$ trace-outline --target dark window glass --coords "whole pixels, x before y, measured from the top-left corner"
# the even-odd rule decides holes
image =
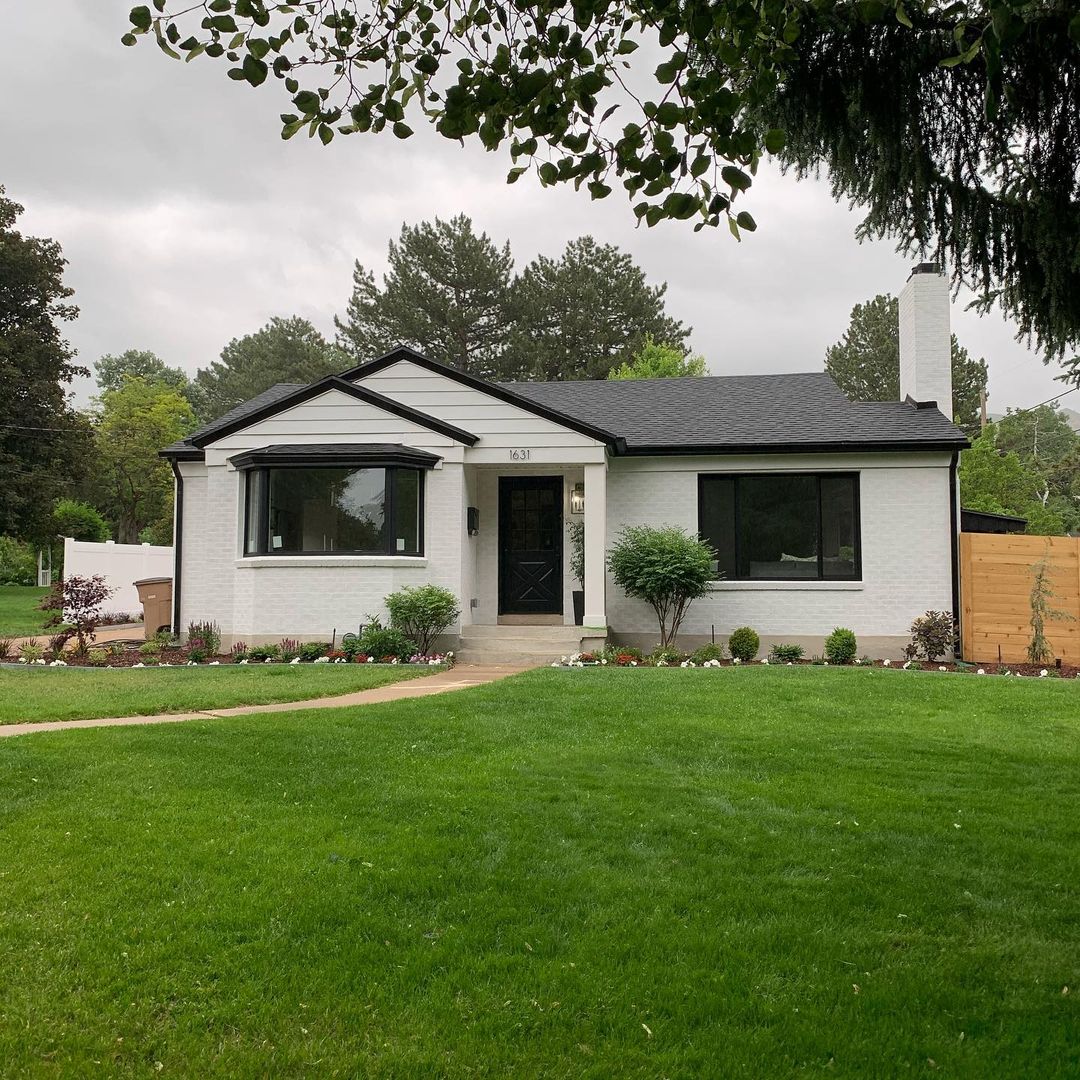
[[[699,531],[716,552],[716,576],[746,580],[852,579],[859,578],[857,476],[848,474],[750,474],[736,476],[704,475],[700,478]]]
[[[419,470],[376,468],[279,468],[254,471],[248,475],[245,553],[319,553],[418,554],[420,550],[421,483]]]

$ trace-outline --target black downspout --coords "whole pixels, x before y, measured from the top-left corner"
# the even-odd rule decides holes
[[[962,638],[960,623],[961,618],[960,603],[958,511],[958,490],[957,475],[959,452],[954,450],[951,458],[949,487],[951,534],[952,602],[955,632],[954,643],[954,656],[958,659],[963,659],[961,646]]]
[[[183,537],[183,477],[174,458],[171,463],[176,483],[174,513],[174,567],[172,597],[172,632],[175,637],[180,633],[181,574]]]

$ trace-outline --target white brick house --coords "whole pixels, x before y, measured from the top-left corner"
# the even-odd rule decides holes
[[[162,453],[172,461],[178,484],[173,623],[214,619],[228,642],[340,636],[383,610],[382,598],[402,585],[436,582],[460,597],[463,614],[452,636],[470,650],[511,648],[524,623],[544,627],[556,651],[601,634],[649,648],[657,638],[651,610],[614,587],[604,567],[609,544],[626,524],[678,524],[703,535],[717,551],[717,579],[709,596],[693,604],[681,638],[689,646],[749,624],[769,641],[799,641],[813,651],[836,625],[851,627],[867,653],[898,656],[912,619],[929,608],[956,610],[956,462],[967,440],[946,418],[952,413],[947,282],[930,263],[916,267],[901,297],[901,397],[895,402],[849,403],[825,373],[636,381],[490,384],[403,349],[307,386],[278,385]],[[575,628],[567,524],[585,524],[584,628]]]

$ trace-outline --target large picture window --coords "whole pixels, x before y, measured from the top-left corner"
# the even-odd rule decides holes
[[[414,555],[422,554],[422,470],[396,467],[350,468],[282,467],[249,470],[247,474],[244,552],[248,555],[337,553],[341,554]]]
[[[714,548],[716,576],[735,580],[855,580],[861,577],[859,541],[858,474],[819,474],[793,473],[783,474],[699,475],[699,533]]]

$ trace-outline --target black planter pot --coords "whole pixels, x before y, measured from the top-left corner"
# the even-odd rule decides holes
[[[575,625],[583,625],[584,613],[584,591],[572,591],[572,597]]]

